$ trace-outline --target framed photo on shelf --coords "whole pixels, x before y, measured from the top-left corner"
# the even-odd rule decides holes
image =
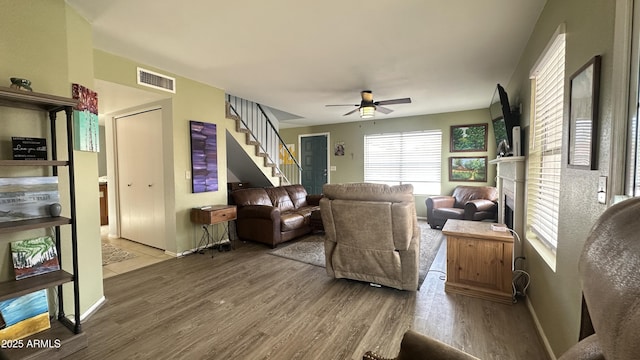
[[[487,151],[488,123],[483,124],[459,125],[451,126],[451,135],[450,152],[474,152]]]
[[[449,181],[485,182],[487,181],[487,156],[482,157],[449,157]]]
[[[591,59],[570,77],[570,106],[569,143],[568,166],[574,168],[589,170],[597,170],[596,157],[597,123],[598,110],[600,77],[600,69],[601,57],[598,55]]]

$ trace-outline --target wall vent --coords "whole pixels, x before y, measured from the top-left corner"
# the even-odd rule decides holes
[[[175,78],[174,78],[138,67],[137,70],[137,84],[150,87],[160,90],[175,93]]]

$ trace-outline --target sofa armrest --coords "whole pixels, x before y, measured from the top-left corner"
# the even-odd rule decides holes
[[[386,358],[372,352],[368,352],[363,356],[363,360],[408,360],[419,359],[442,360],[480,360],[475,357],[432,338],[418,333],[409,329],[404,335],[401,343],[399,355],[394,358]]]
[[[473,220],[474,214],[480,211],[490,211],[497,208],[497,204],[491,200],[481,199],[474,199],[476,200],[471,200],[465,203],[464,208],[465,219],[469,220]]]
[[[306,196],[306,201],[308,205],[315,206],[319,206],[320,200],[324,196],[321,194],[310,194]]]
[[[441,195],[443,196],[434,196],[427,198],[427,205],[428,207],[430,202],[431,203],[431,207],[432,209],[439,208],[453,208],[455,204],[455,198],[452,196]]]
[[[237,214],[238,219],[259,218],[268,219],[279,222],[280,220],[280,211],[278,207],[269,206],[263,205],[247,205],[249,206],[244,206],[238,209]]]

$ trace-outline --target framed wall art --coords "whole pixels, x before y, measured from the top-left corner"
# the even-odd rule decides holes
[[[482,157],[449,157],[449,181],[487,182],[487,156]]]
[[[72,84],[72,98],[78,100],[78,104],[73,112],[74,128],[73,133],[74,145],[74,149],[81,151],[95,152],[99,152],[99,134],[98,111],[98,93],[78,84]]]
[[[451,126],[451,132],[450,136],[451,140],[450,147],[450,152],[474,152],[487,151],[487,143],[488,123],[483,124],[459,125]]]
[[[599,55],[594,57],[590,60],[575,73],[570,78],[570,103],[569,146],[568,163],[569,167],[590,170],[597,170],[596,157],[597,127],[600,69],[601,58]]]
[[[215,124],[196,121],[190,121],[191,152],[192,174],[192,192],[195,193],[214,191],[218,190],[217,141],[217,132]]]

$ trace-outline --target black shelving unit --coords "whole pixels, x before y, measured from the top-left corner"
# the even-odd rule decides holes
[[[26,166],[51,168],[53,176],[58,176],[58,167],[67,169],[69,176],[70,217],[53,217],[0,223],[0,243],[4,234],[28,230],[53,227],[55,232],[56,248],[62,268],[61,235],[60,226],[71,226],[72,272],[61,270],[24,279],[0,282],[0,300],[10,299],[44,289],[58,287],[58,316],[51,324],[51,329],[40,332],[22,340],[23,347],[1,350],[10,359],[56,359],[64,357],[87,346],[87,339],[81,328],[79,292],[76,213],[76,203],[73,152],[73,136],[72,131],[73,123],[72,112],[77,103],[74,99],[33,92],[29,92],[0,87],[0,106],[42,111],[47,113],[50,126],[51,160],[0,160],[0,167],[19,167]],[[56,129],[57,117],[59,112],[64,112],[66,120],[67,160],[57,160],[58,153],[56,137]],[[67,318],[64,311],[63,290],[62,284],[73,282],[74,315],[73,321]],[[34,338],[52,346],[27,346]]]

